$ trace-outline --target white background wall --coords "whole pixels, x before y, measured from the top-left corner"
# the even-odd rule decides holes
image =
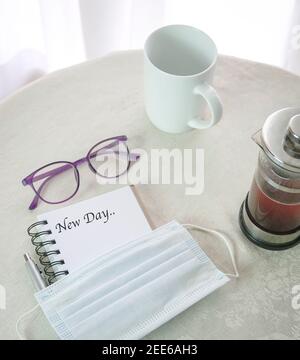
[[[118,50],[141,48],[148,34],[158,27],[168,24],[181,23],[193,25],[207,32],[215,41],[221,54],[222,53],[279,66],[300,74],[300,0],[98,0],[0,0],[0,98],[6,96],[20,86],[45,73]]]

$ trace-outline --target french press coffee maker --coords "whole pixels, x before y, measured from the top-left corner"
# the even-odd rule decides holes
[[[245,235],[254,243],[264,248],[272,250],[279,250],[288,248],[300,243],[300,108],[285,108],[274,113],[268,117],[262,129],[255,134],[252,138],[259,145],[260,149],[258,163],[250,191],[241,207],[240,214],[240,226]]]

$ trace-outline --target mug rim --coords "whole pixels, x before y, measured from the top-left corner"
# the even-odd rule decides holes
[[[175,77],[184,78],[195,77],[204,74],[214,67],[217,61],[218,55],[218,51],[217,47],[215,43],[209,35],[205,32],[194,26],[182,24],[170,24],[156,29],[149,34],[144,44],[144,55],[151,65],[155,67],[156,69],[164,74]],[[170,27],[185,28],[192,29],[203,34],[213,46],[215,51],[215,55],[213,60],[209,66],[202,71],[189,75],[184,75],[174,74],[163,70],[153,63],[150,58],[147,51],[147,46],[149,41],[152,36],[161,31],[167,28],[172,28]]]

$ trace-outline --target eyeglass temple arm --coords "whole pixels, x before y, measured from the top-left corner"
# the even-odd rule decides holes
[[[39,196],[36,194],[33,199],[29,206],[29,210],[33,210],[37,207],[39,200]],[[42,190],[42,189],[50,179],[54,176],[56,175],[51,175],[53,176],[50,176],[43,181],[40,186],[38,190],[37,191],[39,194]]]
[[[132,162],[137,161],[140,157],[140,155],[136,153],[129,153],[129,161]],[[114,150],[108,149],[104,152],[109,153],[117,153],[118,155],[122,155],[127,156],[127,152],[119,152],[118,150]],[[80,159],[75,162],[74,165],[79,165],[87,160],[86,156],[85,158]],[[99,154],[99,150],[90,154],[90,158],[94,158],[98,156]],[[101,150],[103,150],[102,148]]]

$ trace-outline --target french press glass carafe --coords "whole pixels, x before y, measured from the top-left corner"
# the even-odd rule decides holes
[[[259,154],[258,165],[254,177],[251,188],[241,208],[240,215],[240,226],[245,235],[252,241],[261,247],[273,250],[279,250],[288,248],[293,246],[300,242],[300,108],[286,108],[272,114],[266,121],[262,129],[253,136],[253,140],[259,145],[261,149]]]

